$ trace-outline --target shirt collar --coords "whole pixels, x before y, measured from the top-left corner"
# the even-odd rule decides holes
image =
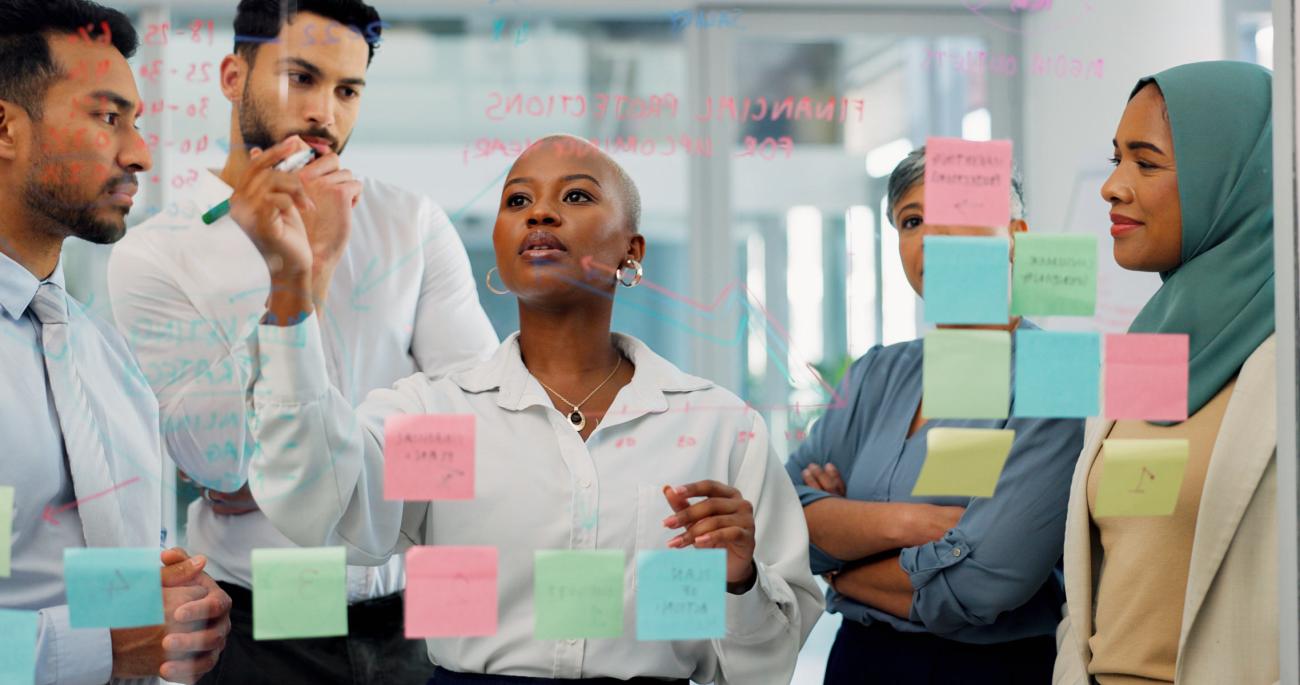
[[[40,281],[26,268],[2,252],[0,252],[0,305],[12,319],[16,320],[22,317],[33,299],[39,286],[44,282],[50,282],[66,290],[61,255],[54,271],[45,281]]]
[[[620,395],[620,406],[610,408],[610,415],[602,425],[621,423],[642,414],[666,411],[668,407],[666,393],[681,393],[707,389],[714,385],[711,381],[687,374],[655,353],[641,341],[629,335],[613,333],[613,340],[635,367],[633,378]],[[448,377],[466,392],[477,393],[499,388],[497,404],[504,409],[518,411],[534,405],[551,406],[551,399],[522,362],[518,341],[519,333],[515,332],[504,341],[490,359],[476,366],[452,374]]]

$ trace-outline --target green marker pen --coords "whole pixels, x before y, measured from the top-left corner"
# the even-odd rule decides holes
[[[275,170],[283,172],[292,172],[300,170],[316,158],[316,151],[310,148],[290,156],[275,166]],[[211,225],[229,213],[230,207],[230,200],[226,199],[210,209],[201,216],[204,225]]]

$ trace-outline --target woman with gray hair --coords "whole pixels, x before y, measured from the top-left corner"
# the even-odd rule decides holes
[[[997,420],[927,419],[921,415],[923,342],[919,339],[871,349],[852,365],[839,389],[844,407],[829,409],[786,465],[800,495],[810,535],[812,570],[828,578],[828,609],[845,617],[827,664],[825,683],[1042,683],[1050,680],[1055,654],[1054,633],[1064,598],[1059,570],[1070,476],[1082,442],[1082,420],[1014,418]],[[928,432],[936,426],[1015,430],[1014,442],[992,498],[918,497],[911,494],[925,458]],[[912,152],[891,174],[888,192],[889,219],[899,233],[899,252],[909,283],[922,296],[925,236],[970,236],[1007,237],[1027,230],[1019,180],[1012,182],[1012,219],[1006,227],[942,226],[924,223],[924,148]],[[1003,325],[961,327],[1014,331],[1037,328],[1029,322],[1013,316]]]

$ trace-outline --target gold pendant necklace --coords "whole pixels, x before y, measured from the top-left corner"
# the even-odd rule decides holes
[[[572,411],[567,417],[574,430],[580,432],[586,427],[586,417],[579,409],[585,403],[610,381],[621,367],[622,356],[621,353],[614,368],[606,378],[582,400],[576,404],[570,401],[538,378],[539,384],[548,391],[553,394],[564,403],[572,406]]]

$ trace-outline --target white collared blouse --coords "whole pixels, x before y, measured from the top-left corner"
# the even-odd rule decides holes
[[[355,410],[327,381],[317,327],[311,317],[291,328],[258,327],[260,371],[253,388],[254,430],[262,448],[251,463],[250,482],[263,511],[290,538],[303,546],[346,545],[350,563],[378,564],[412,545],[490,545],[499,549],[499,628],[492,637],[427,640],[433,662],[453,671],[556,678],[635,677],[690,678],[700,683],[789,683],[799,648],[822,610],[822,599],[809,569],[806,525],[794,489],[769,445],[765,421],[732,394],[709,381],[685,374],[634,338],[615,334],[615,340],[636,369],[632,381],[620,390],[609,412],[585,443],[523,365],[515,333],[487,360],[441,376],[414,374],[389,389],[375,391]],[[663,548],[676,533],[661,524],[671,512],[661,487],[712,478],[738,488],[755,511],[757,583],[744,595],[727,595],[727,638],[695,641],[638,642],[635,638],[635,552]],[[534,639],[533,560],[537,550],[620,550],[625,552],[624,636],[612,639],[545,641]],[[399,502],[383,497],[383,438],[385,417],[401,414],[470,414],[476,418],[476,497],[467,501]]]

